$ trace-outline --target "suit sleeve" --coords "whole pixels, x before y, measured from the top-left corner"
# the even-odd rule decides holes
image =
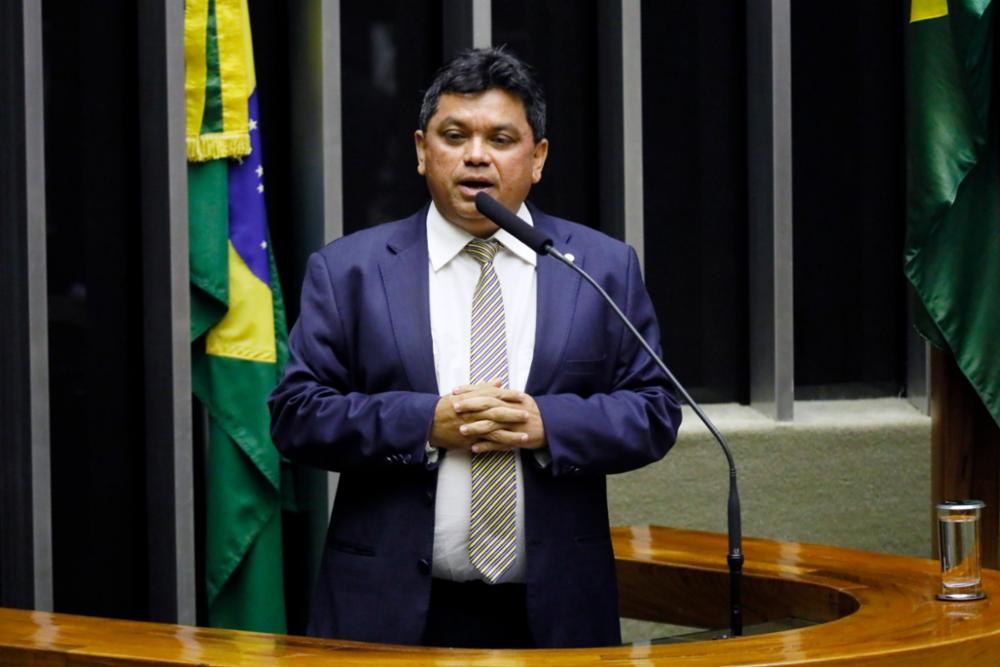
[[[548,449],[552,458],[551,470],[553,475],[574,474],[611,474],[635,469],[662,458],[675,441],[681,417],[679,405],[667,378],[623,325],[607,391],[586,396],[564,393],[535,396],[544,425]],[[612,293],[619,306],[650,345],[659,353],[659,332],[653,307],[642,281],[635,252],[629,248],[624,294],[620,298]]]
[[[370,466],[426,464],[426,445],[438,399],[437,395],[406,391],[390,391],[368,395],[351,390],[349,345],[345,326],[326,264],[318,253],[309,259],[303,285],[299,318],[289,337],[290,358],[282,380],[269,397],[272,438],[282,454],[294,461],[334,471]]]

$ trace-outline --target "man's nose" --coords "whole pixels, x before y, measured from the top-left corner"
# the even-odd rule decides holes
[[[469,165],[485,165],[490,163],[491,158],[487,142],[479,136],[473,136],[466,142],[465,147],[464,162]]]

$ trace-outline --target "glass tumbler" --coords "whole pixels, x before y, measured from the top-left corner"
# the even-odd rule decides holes
[[[978,500],[964,500],[962,501],[948,501],[936,505],[939,536],[939,548],[941,571],[941,590],[936,597],[940,600],[953,601],[966,601],[982,599],[985,595],[982,589],[982,581],[980,557],[981,548],[980,539],[980,515],[986,504]]]

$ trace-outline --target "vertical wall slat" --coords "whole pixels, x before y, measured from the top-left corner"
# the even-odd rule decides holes
[[[644,266],[644,202],[643,157],[641,35],[641,0],[622,0],[622,31],[622,135],[624,194],[624,240],[635,248],[639,258],[640,266]]]
[[[289,41],[290,47],[292,148],[290,152],[292,173],[291,212],[296,223],[293,228],[294,275],[285,277],[286,285],[300,285],[309,255],[344,233],[343,139],[342,128],[341,23],[339,0],[310,0],[289,5]],[[332,507],[339,477],[335,472],[328,475],[327,504]]]
[[[492,0],[442,0],[442,23],[443,57],[445,62],[462,51],[472,48],[484,48],[492,45]]]
[[[31,453],[34,609],[51,610],[53,606],[50,440],[49,409],[49,366],[45,196],[43,67],[41,3],[27,1],[24,6],[25,142],[26,204],[29,310],[28,322],[30,339]]]
[[[474,48],[484,48],[492,45],[492,0],[472,0],[472,39],[471,46]]]
[[[792,194],[791,45],[789,0],[747,0],[748,143],[750,288],[750,400],[753,407],[778,420],[791,420],[793,416],[794,382],[792,259]]]
[[[339,0],[323,0],[322,33],[322,92],[323,180],[322,190],[323,200],[323,214],[321,219],[324,243],[344,235],[343,213],[344,209],[342,87],[341,24]],[[327,488],[327,507],[332,510],[340,474],[329,473]]]
[[[143,333],[144,339],[147,483],[147,511],[150,561],[150,618],[156,621],[194,624],[196,620],[195,542],[194,533],[194,469],[192,435],[187,177],[184,118],[183,4],[169,0],[142,0],[138,8],[138,35],[140,71],[139,93],[143,112],[140,116],[142,249],[143,255]]]
[[[600,227],[603,231],[629,243],[637,250],[640,262],[644,263],[642,110],[641,29],[640,0],[607,0],[598,4],[598,22],[602,29],[598,35],[598,80],[602,93],[599,97],[599,137]]]
[[[0,605],[51,611],[53,606],[49,404],[48,321],[44,163],[44,126],[41,4],[27,0],[3,0],[0,6],[0,95],[5,100],[0,115],[0,317],[0,424],[5,425],[0,447],[4,462],[0,469],[0,504],[4,509],[0,521]]]

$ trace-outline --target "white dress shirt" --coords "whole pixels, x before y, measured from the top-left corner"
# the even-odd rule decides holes
[[[429,302],[435,369],[439,393],[443,394],[469,382],[471,314],[474,291],[480,274],[480,263],[462,251],[473,236],[445,220],[432,201],[427,216],[427,235],[429,258]],[[504,230],[500,230],[492,237],[503,245],[493,262],[502,290],[506,332],[509,384],[510,389],[524,390],[533,356],[536,319],[536,254]],[[438,468],[432,575],[455,582],[484,578],[470,563],[468,550],[471,492],[471,456],[468,450],[451,450],[444,455]],[[524,496],[521,459],[517,456],[516,532],[517,555],[513,564],[496,583],[525,582]],[[531,225],[533,219],[523,203],[517,214]]]

